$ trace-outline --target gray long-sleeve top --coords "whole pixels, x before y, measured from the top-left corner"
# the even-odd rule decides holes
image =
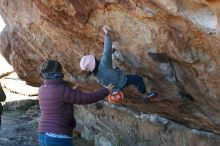
[[[103,55],[101,59],[100,60],[99,67],[98,65],[98,70],[96,74],[97,79],[99,83],[105,86],[109,85],[111,83],[115,85],[114,89],[122,89],[126,83],[127,82],[127,78],[125,74],[120,70],[116,69],[118,70],[113,69],[112,62],[112,40],[110,36],[109,35],[105,35],[104,38],[104,44]]]

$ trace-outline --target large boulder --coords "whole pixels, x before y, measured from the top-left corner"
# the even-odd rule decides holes
[[[1,34],[0,39],[0,48],[1,52],[6,59],[14,68],[19,77],[24,80],[29,84],[36,86],[40,85],[42,81],[39,71],[39,67],[42,62],[47,59],[56,59],[61,62],[64,68],[65,79],[75,84],[79,84],[82,89],[91,90],[97,89],[98,85],[84,76],[80,76],[79,60],[85,54],[95,54],[98,58],[102,55],[103,41],[102,25],[107,24],[112,28],[113,40],[118,42],[117,52],[114,55],[114,64],[129,74],[139,74],[144,77],[148,90],[156,90],[159,94],[158,99],[146,104],[139,99],[139,95],[134,88],[127,88],[124,93],[126,97],[123,104],[143,112],[151,113],[155,113],[167,118],[197,129],[204,129],[220,135],[220,63],[219,54],[220,38],[219,34],[220,18],[220,2],[216,0],[155,0],[151,1],[145,0],[72,0],[68,1],[54,0],[55,1],[35,0],[30,1],[24,0],[0,0],[0,12],[7,26]]]

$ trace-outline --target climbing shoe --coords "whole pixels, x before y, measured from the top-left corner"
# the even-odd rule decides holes
[[[157,92],[148,92],[147,94],[142,97],[145,102],[150,100],[156,97],[157,96]]]

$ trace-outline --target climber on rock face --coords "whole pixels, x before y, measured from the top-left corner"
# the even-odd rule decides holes
[[[134,85],[138,91],[139,91],[143,94],[142,98],[145,102],[157,96],[157,92],[147,92],[146,89],[144,82],[142,77],[138,75],[127,75],[122,71],[119,69],[113,69],[112,62],[112,40],[110,34],[111,29],[108,26],[104,26],[103,29],[105,35],[104,36],[104,46],[103,55],[100,60],[97,60],[95,56],[93,55],[87,55],[82,57],[80,63],[81,70],[92,73],[97,79],[97,80],[101,85],[105,86],[111,83],[111,84],[115,85],[113,91],[118,92],[125,88],[126,86],[130,85]]]

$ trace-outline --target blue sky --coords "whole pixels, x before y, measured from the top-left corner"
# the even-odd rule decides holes
[[[5,26],[5,24],[1,16],[0,17],[0,33],[2,31]]]

